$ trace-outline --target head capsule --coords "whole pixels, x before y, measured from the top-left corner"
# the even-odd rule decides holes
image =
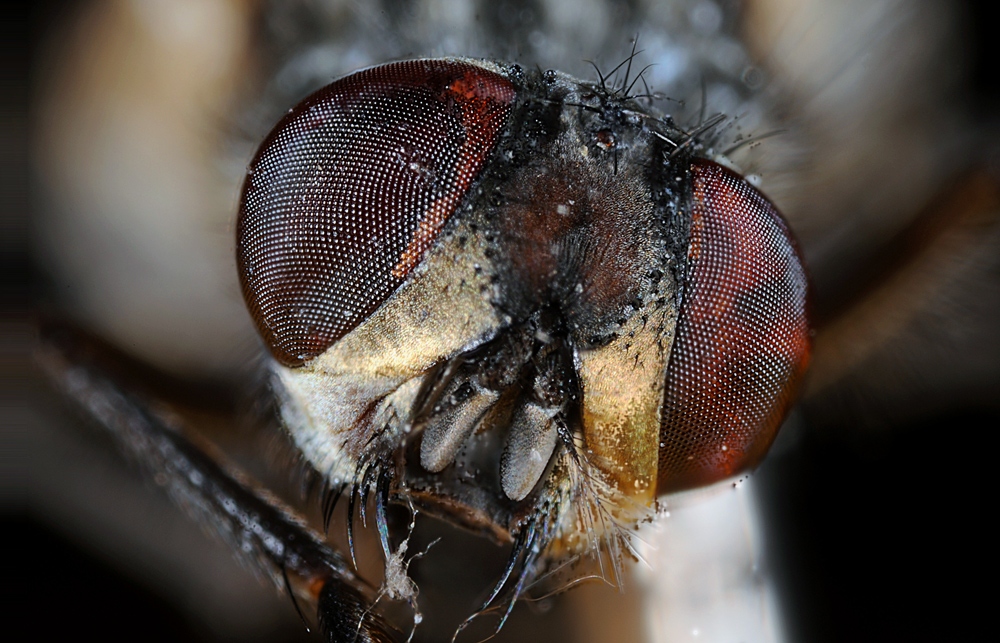
[[[791,233],[773,205],[739,175],[711,161],[669,147],[685,134],[620,92],[553,72],[523,72],[515,66],[451,59],[395,62],[349,75],[307,98],[275,126],[251,164],[241,200],[237,252],[245,299],[274,360],[274,379],[288,428],[308,460],[334,484],[346,484],[409,500],[500,540],[537,533],[550,557],[592,546],[595,538],[582,527],[596,510],[629,527],[648,513],[659,495],[723,480],[760,462],[791,403],[809,357],[806,274]]]

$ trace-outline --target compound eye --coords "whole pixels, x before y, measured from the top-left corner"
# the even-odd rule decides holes
[[[740,176],[711,161],[695,160],[691,167],[691,222],[687,274],[678,324],[668,367],[660,437],[658,494],[687,489],[722,480],[757,464],[763,458],[793,400],[798,383],[809,361],[810,344],[806,305],[807,277],[789,228],[772,204]]]
[[[394,292],[421,261],[479,173],[504,128],[516,92],[507,79],[487,69],[463,61],[421,60],[388,64],[352,74],[316,92],[290,111],[267,137],[252,162],[243,189],[237,226],[237,258],[244,297],[259,331],[275,357],[286,366],[297,366],[318,355],[365,320]]]

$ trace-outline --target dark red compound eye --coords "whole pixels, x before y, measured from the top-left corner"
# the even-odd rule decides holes
[[[773,205],[739,175],[711,161],[695,160],[691,167],[692,192],[690,241],[687,274],[679,320],[669,362],[660,438],[658,494],[686,489],[720,481],[758,463],[765,454],[793,400],[798,383],[809,361],[810,343],[806,309],[807,277],[788,227]]]
[[[317,356],[371,315],[417,266],[478,175],[505,126],[515,92],[509,80],[485,68],[462,61],[418,60],[388,64],[352,74],[312,94],[287,114],[265,140],[251,164],[243,189],[237,231],[237,258],[245,300],[259,330],[276,359],[293,367]]]

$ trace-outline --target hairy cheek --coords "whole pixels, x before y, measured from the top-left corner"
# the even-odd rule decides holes
[[[720,481],[756,464],[763,458],[789,408],[809,360],[810,346],[807,313],[807,276],[788,227],[772,204],[742,177],[711,161],[697,160],[692,163],[691,229],[686,282],[677,332],[668,368],[659,445],[658,493],[668,493]]]

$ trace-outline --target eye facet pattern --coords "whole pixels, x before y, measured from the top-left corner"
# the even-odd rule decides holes
[[[807,316],[807,276],[788,227],[773,205],[739,175],[712,161],[693,160],[691,167],[691,222],[686,285],[668,369],[660,435],[658,493],[683,490],[722,480],[758,463],[763,458],[789,408],[809,360],[810,344]]]
[[[249,168],[242,195],[237,230],[237,259],[245,299],[259,331],[274,356],[285,366],[297,366],[318,355],[366,319],[403,283],[425,254],[478,175],[504,129],[514,97],[514,88],[506,78],[468,61],[416,60],[378,66],[343,78],[309,96],[283,118],[265,140]]]

